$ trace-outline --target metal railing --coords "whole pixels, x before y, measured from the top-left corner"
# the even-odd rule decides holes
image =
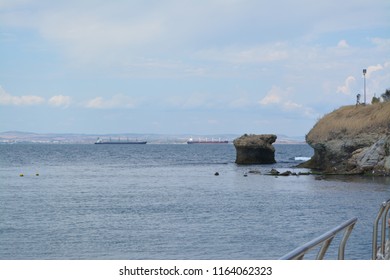
[[[386,242],[390,237],[386,238],[387,234],[387,227],[390,227],[390,219],[388,219],[389,212],[390,208],[390,199],[381,204],[380,208],[374,223],[373,229],[372,252],[372,259],[374,260],[379,259],[383,259],[386,253],[385,250]],[[378,233],[380,233],[379,246],[378,243]]]
[[[320,245],[321,247],[317,254],[316,259],[321,260],[323,259],[331,243],[336,235],[344,230],[344,233],[339,245],[338,252],[338,259],[340,260],[344,259],[344,255],[346,243],[353,229],[353,228],[357,221],[357,218],[353,218],[346,221],[338,226],[316,238],[300,247],[281,257],[280,260],[302,260],[307,252],[311,251],[311,250]]]

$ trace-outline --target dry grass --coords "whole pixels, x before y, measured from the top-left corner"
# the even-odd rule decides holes
[[[348,106],[342,107],[326,115],[319,120],[307,136],[307,142],[312,143],[328,141],[334,139],[338,139],[342,137],[354,137],[362,133],[390,133],[390,102],[387,102],[364,106],[363,105],[357,106]]]

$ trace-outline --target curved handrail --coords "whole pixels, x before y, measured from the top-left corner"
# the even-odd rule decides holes
[[[381,205],[374,223],[373,230],[372,251],[372,259],[374,260],[378,259],[378,252],[385,252],[386,236],[386,226],[387,218],[390,208],[390,199],[381,204]],[[379,246],[378,245],[378,233],[379,223],[381,220],[381,230],[380,232],[381,236]]]
[[[343,237],[339,245],[338,254],[338,259],[340,260],[344,259],[344,254],[346,243],[353,229],[353,228],[357,221],[357,218],[353,218],[348,220],[336,227],[318,237],[307,243],[299,247],[287,254],[281,257],[280,260],[296,260],[303,259],[304,255],[309,251],[319,245],[322,244],[321,248],[317,255],[316,259],[319,260],[323,259],[333,239],[337,234],[345,229]]]

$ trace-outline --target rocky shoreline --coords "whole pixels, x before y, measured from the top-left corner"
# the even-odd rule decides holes
[[[309,169],[312,171],[304,174],[295,174],[289,171],[281,173],[275,170],[271,171],[269,175],[283,176],[296,175],[358,175],[381,176],[390,176],[390,101],[378,104],[355,106],[344,106],[326,115],[318,121],[306,136],[306,141],[314,150],[314,154],[310,160],[295,167]],[[276,139],[276,135],[271,134],[250,135],[246,134],[233,141],[237,153],[236,158],[236,164],[270,164],[275,163],[275,149],[272,145]]]
[[[390,135],[378,135],[375,137],[372,135],[362,135],[354,139],[344,139],[334,140],[323,143],[315,143],[311,142],[308,144],[314,148],[314,155],[310,160],[299,165],[298,167],[311,169],[320,171],[325,174],[341,174],[346,175],[361,174],[381,176],[390,176]]]
[[[306,137],[306,141],[314,150],[314,155],[310,160],[299,165],[298,167],[311,169],[324,174],[351,175],[390,176],[390,103],[386,104],[364,106],[361,108],[353,106],[341,108],[327,115],[315,125]],[[358,127],[358,124],[364,122],[368,123],[364,126]],[[332,128],[332,121],[337,124]],[[341,122],[344,126],[336,126]]]

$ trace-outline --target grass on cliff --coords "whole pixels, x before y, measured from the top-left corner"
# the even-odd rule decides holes
[[[384,102],[370,105],[346,106],[340,108],[326,115],[319,120],[308,134],[306,138],[308,143],[322,142],[340,138],[345,136],[350,137],[354,137],[362,133],[390,133],[390,102]]]

